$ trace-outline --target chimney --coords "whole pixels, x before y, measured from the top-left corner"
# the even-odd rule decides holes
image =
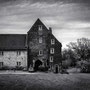
[[[53,28],[49,27],[49,33],[53,34],[52,33],[52,29]]]

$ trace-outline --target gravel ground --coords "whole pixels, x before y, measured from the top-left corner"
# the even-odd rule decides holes
[[[0,90],[90,90],[90,74],[84,74],[80,73],[74,74],[61,74],[45,73],[38,73],[40,72],[35,73],[21,72],[23,73],[19,72],[16,71],[14,74],[14,72],[12,73],[10,72],[6,74],[6,72],[1,73],[0,76]]]

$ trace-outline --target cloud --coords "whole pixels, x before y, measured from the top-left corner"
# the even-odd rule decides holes
[[[49,4],[62,2],[63,3],[86,3],[90,4],[90,0],[0,0],[0,3],[12,2],[16,3],[14,2],[24,2],[37,3],[37,2],[42,3],[49,3]]]
[[[81,22],[77,21],[79,22],[70,22],[63,26],[63,28],[72,29],[85,29],[90,28],[90,22]]]
[[[50,3],[57,3],[61,2],[66,3],[88,3],[89,5],[90,1],[90,0],[25,0],[27,1],[31,1],[29,2],[36,3],[38,2],[43,3],[41,2]]]
[[[27,33],[27,32],[36,20],[38,18],[40,18],[44,24],[48,27],[52,27],[53,31],[53,34],[57,37],[59,41],[63,43],[64,47],[68,42],[73,41],[75,41],[77,38],[84,37],[84,36],[90,38],[89,33],[90,35],[90,10],[89,1],[87,0],[4,0],[0,0],[1,4],[0,2],[0,33]]]
[[[63,2],[64,3],[88,3],[89,5],[90,1],[90,0],[31,0],[29,1],[33,2],[33,3],[40,2],[53,3]],[[29,0],[27,0],[28,2]]]

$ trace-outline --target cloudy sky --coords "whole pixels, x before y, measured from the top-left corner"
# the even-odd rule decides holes
[[[27,32],[31,27],[38,17],[39,18],[40,18],[43,23],[48,27],[52,27],[53,33],[56,37],[63,45],[63,47],[70,42],[75,41],[76,41],[77,38],[86,37],[86,38],[90,38],[90,0],[0,0],[0,34],[6,34],[11,33],[9,34],[15,33],[15,34],[19,33],[26,34]]]

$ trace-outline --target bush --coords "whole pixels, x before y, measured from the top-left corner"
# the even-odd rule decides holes
[[[23,70],[24,68],[25,67],[19,66],[14,67],[6,66],[2,66],[4,67],[0,67],[0,70]]]
[[[25,68],[21,66],[17,66],[16,65],[15,70],[23,70]]]
[[[86,73],[90,73],[90,64],[83,64],[81,70],[81,72]]]
[[[4,67],[0,67],[0,70],[9,70],[9,67],[7,66],[2,66]]]
[[[4,67],[0,67],[0,70],[13,70],[14,67],[6,66],[2,66]]]
[[[77,62],[77,67],[79,67],[80,68],[82,73],[90,73],[90,62],[82,60]]]
[[[71,60],[64,60],[66,61],[62,61],[62,68],[64,69],[68,69],[69,68],[71,64]]]
[[[48,71],[48,67],[42,67],[42,66],[37,69],[40,71],[44,71],[42,72],[47,71]]]

